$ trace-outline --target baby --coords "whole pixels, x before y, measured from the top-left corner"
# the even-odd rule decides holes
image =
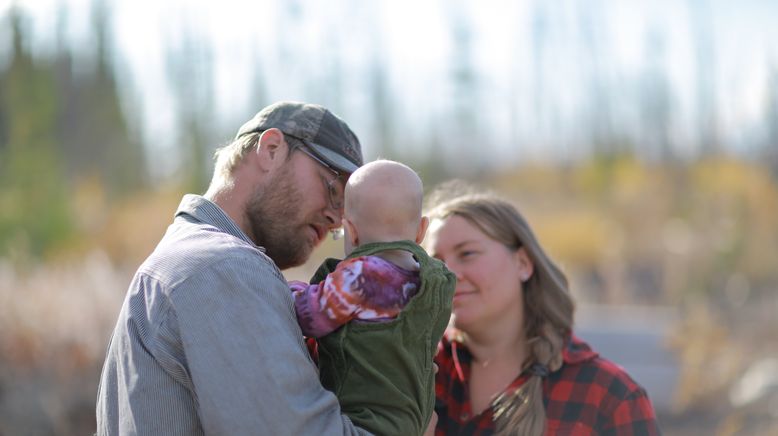
[[[326,335],[352,319],[369,321],[393,319],[417,292],[419,287],[419,266],[410,251],[393,249],[378,252],[371,256],[354,257],[340,262],[334,272],[317,285],[309,286],[301,282],[292,282],[298,319],[304,335],[317,338]],[[344,250],[347,257],[357,247],[366,243],[411,240],[421,244],[429,221],[421,215],[423,194],[422,182],[413,170],[398,162],[379,160],[365,165],[352,174],[346,186],[343,224],[344,230]]]
[[[422,434],[431,416],[434,400],[434,375],[432,361],[437,345],[449,320],[456,277],[439,261],[429,257],[418,244],[423,240],[429,221],[422,214],[423,186],[419,177],[412,169],[398,162],[379,160],[364,165],[352,174],[346,186],[343,224],[345,260],[327,259],[317,272],[310,285],[300,282],[290,282],[299,324],[305,336],[317,338],[320,374],[323,385],[337,395],[343,410],[358,426],[377,434]]]

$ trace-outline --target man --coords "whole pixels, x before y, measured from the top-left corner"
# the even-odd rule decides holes
[[[340,411],[335,395],[322,388],[296,321],[291,291],[279,270],[304,263],[329,232],[340,226],[343,204],[343,188],[348,175],[362,164],[361,146],[356,136],[343,121],[321,106],[281,101],[264,109],[240,128],[234,142],[218,151],[215,172],[205,196],[185,195],[164,238],[137,272],[129,288],[104,363],[97,400],[97,431],[99,435],[132,434],[146,435],[241,434],[363,434]]]

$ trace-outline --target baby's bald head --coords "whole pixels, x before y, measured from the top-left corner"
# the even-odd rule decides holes
[[[398,162],[387,160],[379,160],[363,165],[351,175],[345,189],[345,206],[344,217],[353,223],[360,233],[360,243],[400,240],[414,240],[422,218],[423,186],[420,178],[411,168]]]

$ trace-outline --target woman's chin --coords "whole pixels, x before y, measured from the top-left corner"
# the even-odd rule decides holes
[[[454,327],[460,330],[466,331],[472,324],[472,318],[471,314],[464,310],[460,311],[458,310],[454,310],[453,315],[454,316],[453,323]]]

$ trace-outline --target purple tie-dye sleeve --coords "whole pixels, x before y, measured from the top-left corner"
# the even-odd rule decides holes
[[[418,274],[400,268],[380,258],[372,256],[344,260],[326,279],[317,285],[308,285],[302,282],[290,282],[293,291],[298,321],[305,335],[311,337],[322,337],[353,319],[364,321],[380,321],[394,318],[415,294],[418,290],[419,284]]]
[[[322,309],[320,303],[320,299],[324,282],[322,282],[318,285],[312,285],[302,282],[289,282],[293,294],[296,316],[304,336],[317,338],[325,335],[335,330],[340,324],[329,317]]]

